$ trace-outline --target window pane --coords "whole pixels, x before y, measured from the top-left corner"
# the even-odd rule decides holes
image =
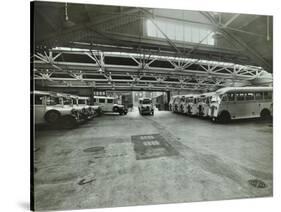
[[[177,26],[172,23],[168,22],[166,22],[166,26],[164,34],[165,33],[168,37],[169,39],[174,40],[175,40],[176,36],[175,35],[175,26]]]
[[[105,99],[99,99],[99,103],[105,103]]]
[[[209,30],[208,33],[209,35],[207,39],[208,41],[208,45],[214,45],[214,38],[213,37],[214,33],[212,31],[211,34]]]
[[[244,93],[237,93],[236,96],[237,101],[243,101],[244,99]]]
[[[47,97],[46,102],[47,105],[52,105],[61,104],[62,103],[62,99],[61,98],[53,97]]]
[[[199,30],[196,28],[192,28],[192,42],[197,43],[199,42]]]
[[[160,31],[165,32],[165,22],[158,21],[157,24],[157,26],[162,30]],[[157,37],[161,38],[165,38],[165,35],[164,37],[163,33],[160,32],[158,28],[156,32],[157,32]]]
[[[155,38],[156,34],[156,30],[157,30],[153,23],[149,20],[147,20],[146,25],[147,23],[147,27],[145,28],[147,28],[147,32],[148,36],[154,36]]]
[[[107,99],[107,103],[113,103],[113,99]]]
[[[37,95],[35,95],[35,105],[42,105],[43,96]]]
[[[180,23],[176,21],[170,21],[159,19],[158,20],[154,20],[154,24],[152,21],[148,20],[146,22],[146,26],[147,36],[155,37],[160,38],[164,38],[166,37],[162,34],[165,33],[168,37],[169,39],[174,40],[189,42],[199,43],[203,39],[202,44],[213,45],[214,45],[213,31],[210,31],[210,29],[205,27],[192,25],[188,23]],[[156,23],[157,27],[155,25]],[[162,31],[163,33],[160,32]]]
[[[233,93],[229,93],[227,94],[228,96],[228,101],[234,101],[235,99],[235,94]]]
[[[86,104],[86,100],[79,99],[78,102],[78,104]]]
[[[184,40],[183,25],[179,25],[181,24],[177,25],[176,26],[176,40],[183,41]]]
[[[191,42],[191,30],[189,26],[185,26],[184,37],[184,41],[189,42]]]
[[[209,97],[207,97],[206,100],[206,104],[209,104]]]
[[[258,100],[262,100],[263,98],[263,93],[262,92],[259,92],[255,93],[255,99]]]
[[[76,100],[74,98],[73,102],[71,98],[63,98],[63,104],[65,105],[69,105],[73,104],[71,103],[76,104]]]
[[[207,44],[208,38],[207,40],[206,34],[207,36],[207,30],[201,29],[199,29],[199,33],[200,37],[199,38],[199,42],[202,41],[201,43],[203,44]]]
[[[225,101],[223,102],[227,101],[227,95],[225,94],[221,97],[222,101]]]
[[[264,92],[264,99],[272,99],[272,92]]]
[[[254,94],[252,93],[246,93],[246,100],[254,100]]]
[[[143,102],[143,104],[151,104],[152,103],[150,99],[144,99]]]

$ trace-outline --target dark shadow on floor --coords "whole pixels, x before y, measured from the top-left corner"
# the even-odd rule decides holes
[[[252,118],[248,119],[244,119],[232,120],[226,123],[218,123],[221,124],[226,124],[231,125],[231,124],[235,125],[240,124],[238,125],[245,124],[253,123],[258,124],[267,124],[272,127],[272,123],[273,123],[272,119],[263,120],[259,118]]]
[[[39,124],[35,125],[35,132],[40,131],[54,131],[58,130],[62,131],[60,130],[67,131],[72,129],[68,129],[63,126],[63,124]],[[91,120],[83,120],[76,124],[78,125],[73,128],[79,128],[79,126],[83,125],[92,121],[94,121],[95,118]]]

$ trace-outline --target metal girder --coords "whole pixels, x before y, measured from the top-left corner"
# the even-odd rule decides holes
[[[65,35],[62,41],[59,36],[54,43],[50,43],[46,46],[65,46],[73,48],[98,48],[103,51],[121,51],[140,52],[139,46],[141,45],[142,49],[147,52],[154,52],[158,54],[167,55],[174,55],[178,54],[177,51],[172,51],[171,47],[167,43],[164,39],[154,38],[149,37],[145,36],[140,38],[139,36],[131,35],[122,33],[112,32],[98,32],[93,30],[89,30],[83,33],[75,32]],[[250,59],[246,56],[241,54],[240,50],[234,49],[218,48],[214,46],[211,47],[207,45],[200,45],[196,52],[191,53],[194,57],[205,58],[211,60],[216,60],[223,55],[225,61],[232,61],[233,63],[233,58],[235,58],[235,62],[244,63]],[[197,45],[193,43],[190,43],[178,41],[172,41],[180,51],[185,51],[190,49],[194,49]],[[91,43],[94,39],[95,43]],[[125,48],[123,47],[128,46]]]
[[[240,14],[234,14],[227,22],[222,25],[223,28],[224,26],[224,28],[231,24],[232,22],[240,16]]]
[[[229,38],[235,42],[250,53],[252,55],[260,61],[261,61],[263,65],[267,68],[271,68],[271,66],[268,61],[265,60],[256,50],[251,47],[246,43],[231,33],[230,33],[227,31],[226,30],[227,27],[224,27],[219,24],[208,12],[200,12],[204,17],[208,18],[213,25],[217,28],[217,30],[224,34],[225,36]]]
[[[160,85],[168,89],[186,89],[192,87],[197,88],[198,85],[210,88],[224,86],[224,82],[227,80],[241,81],[245,80],[249,81],[262,78],[266,71],[259,67],[245,66],[236,64],[194,59],[190,58],[160,56],[158,55],[134,54],[122,52],[104,52],[93,50],[77,50],[57,49],[49,50],[48,54],[36,53],[33,58],[34,71],[36,70],[35,80],[46,80],[51,86],[55,83],[63,84],[60,86],[86,86],[90,87],[94,85],[98,87],[98,83],[106,83],[114,87],[114,83],[130,83],[132,86],[137,85],[146,88],[148,84],[153,87]],[[65,61],[58,61],[59,56],[67,54],[74,55],[83,55],[92,59],[92,63],[71,62]],[[107,57],[116,58],[118,61],[123,59],[135,61],[137,65],[127,64],[109,64],[104,61]],[[156,67],[154,63],[168,62],[174,67]],[[155,80],[145,80],[145,77],[155,78]],[[57,55],[53,56],[55,52]]]
[[[222,67],[215,70],[214,69],[215,64],[211,65],[207,68],[205,68],[204,63],[196,62],[201,66],[203,70],[197,70],[188,68],[191,66],[184,68],[184,66],[178,66],[173,68],[155,67],[150,66],[154,63],[149,65],[145,65],[146,68],[142,70],[142,73],[150,75],[151,74],[173,76],[197,76],[206,77],[210,75],[216,77],[227,78],[231,78],[235,77],[238,79],[244,79],[251,80],[258,76],[249,72],[247,67],[243,67],[239,72],[235,72],[235,65],[228,65],[226,66],[222,64]],[[54,62],[54,64],[49,64],[44,61],[34,60],[34,67],[38,70],[47,69],[51,70],[54,69],[59,71],[66,70],[69,72],[74,72],[78,70],[85,72],[90,71],[93,73],[100,73],[100,66],[96,64],[83,63],[63,62]],[[104,64],[103,68],[108,72],[114,73],[133,74],[139,73],[141,68],[140,66]],[[189,64],[192,66],[192,63]],[[264,69],[260,69],[261,71]]]
[[[245,28],[247,26],[253,22],[258,18],[261,16],[258,15],[254,16],[254,14],[252,17],[247,19],[240,27],[239,25],[239,29]]]
[[[256,50],[251,47],[246,43],[240,39],[239,39],[231,33],[225,32],[223,33],[225,33],[231,38],[235,41],[241,46],[242,46],[251,54],[255,56],[258,60],[262,61],[262,65],[263,63],[266,68],[271,68],[271,64],[262,57]]]
[[[247,34],[251,36],[260,37],[264,38],[267,36],[259,33],[257,33],[251,32],[239,29],[234,28],[227,26],[227,28],[228,30],[237,32]]]
[[[129,83],[123,82],[125,83],[118,83],[114,82],[109,84],[110,83],[99,83],[85,82],[84,84],[80,83],[79,84],[67,81],[58,81],[52,82],[46,81],[48,82],[44,82],[44,86],[53,87],[73,87],[75,88],[90,87],[94,88],[96,90],[114,90],[135,91],[144,91],[142,90],[151,91],[161,91],[182,90],[207,90],[214,89],[218,88],[217,85],[213,85],[213,87],[209,87],[202,85],[194,84],[196,85],[179,85],[151,84]],[[42,81],[38,80],[40,81],[36,82],[38,86],[42,86]]]

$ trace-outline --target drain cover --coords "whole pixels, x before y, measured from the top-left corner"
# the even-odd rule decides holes
[[[95,146],[97,147],[92,147],[82,150],[85,152],[89,152],[100,153],[104,153],[105,152],[105,148],[101,146]]]
[[[131,138],[134,145],[134,150],[136,154],[136,159],[138,160],[154,158],[174,155],[178,155],[177,151],[159,134],[153,134],[149,135],[140,135],[132,136]]]
[[[248,180],[248,183],[253,186],[257,188],[265,188],[268,186],[265,184],[266,183],[262,181],[257,179],[250,179],[252,180]]]

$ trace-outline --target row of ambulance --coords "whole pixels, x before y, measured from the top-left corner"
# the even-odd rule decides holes
[[[48,91],[40,91],[36,90],[38,91],[33,91],[32,95],[33,99],[34,123],[39,124],[58,125],[64,128],[72,128],[76,126],[80,123],[93,119],[93,118],[102,114],[105,112],[113,113],[117,113],[120,115],[126,115],[128,111],[124,105],[118,103],[117,97],[103,96],[93,96],[92,100],[88,97],[84,97],[65,93],[61,93]]]
[[[34,91],[32,94],[33,99],[34,123],[38,125],[39,124],[47,124],[51,126],[58,126],[70,129],[85,121],[92,120],[95,116],[99,116],[105,112],[117,113],[121,115],[126,115],[128,111],[124,105],[118,103],[117,98],[113,97],[105,96],[94,96],[91,102],[89,97],[84,97],[70,94],[53,92],[47,91]]]
[[[33,91],[33,99],[34,103],[33,106],[34,116],[34,120],[35,124],[40,124],[59,125],[64,128],[72,128],[83,121],[92,120],[94,117],[102,114],[102,107],[95,105],[89,105],[89,97],[84,97],[62,93],[53,92],[45,91]]]
[[[214,92],[210,92],[208,93],[198,94],[178,95],[172,96],[172,97],[169,103],[169,110],[178,113],[186,114],[192,116],[208,117],[209,115],[209,109],[212,97],[215,93]]]
[[[250,86],[248,87],[226,87],[219,89],[215,92],[211,92],[199,94],[177,95],[172,97],[169,103],[169,109],[174,112],[188,115],[192,116],[207,117],[214,121],[219,121],[226,122],[230,120],[237,119],[242,119],[257,118],[268,119],[272,118],[273,114],[273,88],[268,86],[263,87],[259,86],[259,87]]]

